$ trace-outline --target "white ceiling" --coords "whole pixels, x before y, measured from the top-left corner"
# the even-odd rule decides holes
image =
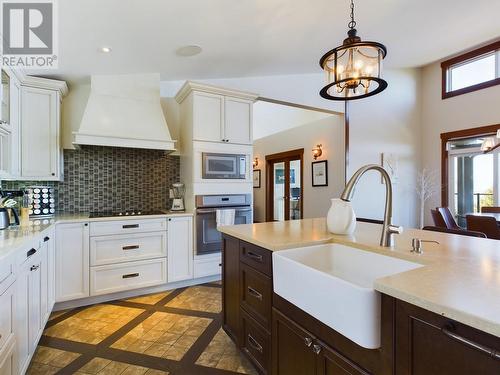
[[[59,69],[52,73],[58,76],[75,77],[93,74],[160,72],[164,80],[270,75],[279,74],[320,72],[318,61],[323,53],[339,44],[344,39],[347,29],[349,0],[67,0],[59,1]],[[383,42],[388,48],[387,67],[411,67],[423,65],[500,36],[500,0],[356,0],[357,29],[362,38]],[[177,57],[174,51],[183,45],[199,44],[204,51],[196,57]],[[103,54],[97,50],[103,46],[111,46],[111,54]]]

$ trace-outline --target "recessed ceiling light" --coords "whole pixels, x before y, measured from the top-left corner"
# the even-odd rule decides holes
[[[109,47],[102,47],[101,46],[100,51],[104,53],[108,53],[111,52],[112,49]]]
[[[179,48],[175,51],[178,56],[187,57],[194,56],[199,54],[202,52],[202,48],[200,46],[196,45],[188,45]]]

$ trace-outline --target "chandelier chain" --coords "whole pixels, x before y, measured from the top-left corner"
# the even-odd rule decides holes
[[[351,12],[350,15],[351,20],[348,24],[348,26],[350,29],[354,29],[356,25],[356,23],[354,19],[354,4],[353,0],[351,0],[350,5]]]

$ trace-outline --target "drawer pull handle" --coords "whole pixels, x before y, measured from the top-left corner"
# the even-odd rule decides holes
[[[139,249],[140,246],[138,245],[131,245],[127,246],[123,246],[122,249],[123,250],[130,250]]]
[[[440,330],[446,335],[446,336],[467,346],[482,352],[488,355],[493,358],[500,360],[500,352],[494,349],[492,349],[484,345],[475,342],[459,335],[455,332],[455,328],[452,324],[448,324]]]
[[[125,229],[139,228],[139,224],[125,224],[127,225],[122,225],[122,228]]]
[[[313,341],[310,337],[306,337],[304,340],[305,345],[308,347],[310,347],[311,346]]]
[[[132,274],[128,274],[122,275],[123,280],[124,279],[131,278],[139,277],[139,273],[130,273]]]
[[[250,345],[252,347],[256,350],[261,353],[263,353],[263,348],[251,334],[247,334],[248,342]]]
[[[313,351],[315,354],[319,354],[321,351],[322,347],[320,345],[316,344],[314,344],[313,347]]]
[[[31,249],[28,251],[27,250],[26,256],[27,258],[35,254],[37,250],[33,248]]]
[[[30,267],[30,271],[35,271],[41,266],[37,265],[34,265]]]
[[[249,294],[258,299],[262,301],[262,294],[258,292],[258,291],[253,288],[249,286],[248,285],[247,289],[249,293]]]
[[[248,253],[247,251],[247,256],[254,260],[259,261],[257,262],[262,262],[263,260],[263,259],[262,255],[256,254],[250,251]]]

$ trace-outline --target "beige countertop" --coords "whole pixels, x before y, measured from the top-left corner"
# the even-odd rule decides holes
[[[101,221],[122,220],[147,219],[182,216],[192,216],[193,212],[177,212],[165,211],[165,213],[156,215],[127,216],[107,218],[89,218],[89,214],[59,214],[53,217],[30,219],[29,225],[11,226],[4,230],[0,230],[0,262],[6,257],[10,255],[15,251],[19,249],[24,249],[30,241],[33,241],[42,236],[45,232],[50,230],[53,226],[60,223],[95,222]]]
[[[381,225],[364,223],[358,223],[354,234],[350,236],[335,235],[327,232],[325,218],[281,222],[265,223],[220,227],[219,231],[273,251],[331,242],[340,243],[389,256],[396,257],[423,264],[424,267],[375,280],[374,287],[378,291],[500,337],[500,241],[462,236],[406,228],[403,233],[395,236],[395,247],[390,249],[379,246]],[[423,243],[424,254],[410,253],[412,238],[416,238],[439,241],[439,244]]]

